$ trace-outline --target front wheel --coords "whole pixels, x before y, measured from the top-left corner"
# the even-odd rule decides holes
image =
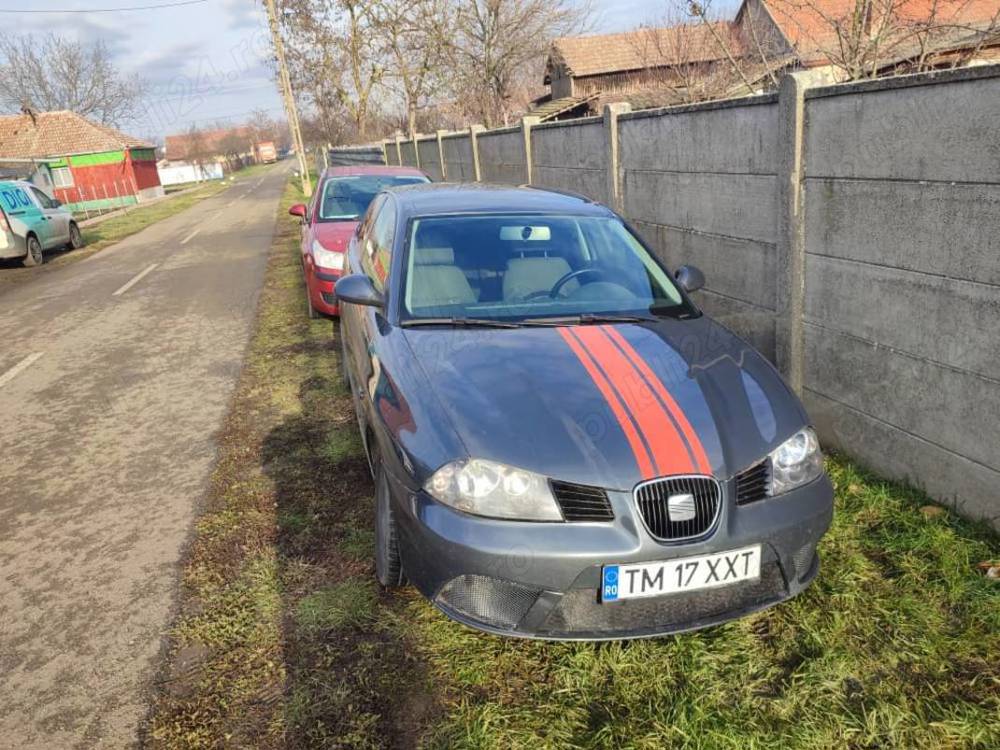
[[[375,558],[376,576],[380,584],[388,589],[400,586],[405,582],[399,550],[397,528],[393,511],[389,486],[389,480],[384,467],[379,463],[376,474],[375,545]]]
[[[70,224],[70,237],[68,245],[70,249],[75,250],[83,247],[83,242],[82,235],[79,228],[75,222]]]
[[[27,267],[33,267],[42,265],[43,261],[43,252],[42,245],[36,236],[32,235],[27,238],[27,252],[22,264]]]

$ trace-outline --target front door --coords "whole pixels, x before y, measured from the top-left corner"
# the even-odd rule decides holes
[[[49,240],[46,248],[63,245],[69,242],[70,236],[70,224],[71,214],[57,202],[50,198],[42,191],[35,187],[31,187],[32,195],[44,214],[49,230]]]

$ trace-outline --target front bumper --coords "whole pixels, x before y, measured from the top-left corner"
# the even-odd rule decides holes
[[[335,291],[335,286],[340,277],[339,273],[319,269],[312,267],[306,269],[308,291],[313,308],[322,314],[330,316],[339,316],[339,305]]]
[[[411,492],[395,480],[391,481],[400,533],[401,552],[408,579],[446,615],[474,628],[503,635],[558,640],[594,640],[648,637],[696,629],[731,620],[792,598],[809,585],[819,570],[816,545],[832,521],[833,490],[826,476],[780,497],[737,507],[727,486],[718,525],[709,538],[689,543],[656,542],[646,531],[634,510],[631,492],[609,492],[616,518],[610,522],[527,523],[487,519],[459,513],[433,500],[423,492]],[[599,602],[602,565],[662,561],[741,548],[753,544],[762,544],[761,578],[756,580],[708,590],[608,603]]]

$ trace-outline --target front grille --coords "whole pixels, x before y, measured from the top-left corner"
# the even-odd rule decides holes
[[[770,458],[765,460],[743,471],[736,476],[736,500],[739,505],[750,503],[767,497],[770,489],[771,471]]]
[[[537,600],[541,591],[512,582],[479,575],[466,574],[454,578],[443,587],[436,598],[437,602],[446,608],[475,621],[484,623],[495,627],[509,629],[515,627]]]
[[[721,494],[718,482],[713,477],[697,476],[660,478],[640,485],[634,491],[640,514],[650,534],[660,540],[681,540],[701,536],[710,530],[718,517],[721,504]]]
[[[337,304],[337,298],[335,292],[321,292],[321,296],[324,302],[329,305],[333,305]]]
[[[556,481],[552,481],[551,485],[554,497],[561,508],[565,521],[613,521],[614,515],[607,493],[599,488]]]
[[[594,589],[568,591],[549,614],[537,634],[554,638],[631,636],[685,629],[721,621],[738,614],[770,605],[786,597],[787,590],[779,565],[775,562],[762,563],[760,579],[712,589],[647,598],[629,599],[612,603],[600,603]]]

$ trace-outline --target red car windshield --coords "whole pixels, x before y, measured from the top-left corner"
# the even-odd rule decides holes
[[[377,193],[388,188],[429,182],[428,178],[418,175],[355,175],[329,178],[324,184],[323,193],[317,220],[321,222],[348,221],[357,221],[365,212]]]

